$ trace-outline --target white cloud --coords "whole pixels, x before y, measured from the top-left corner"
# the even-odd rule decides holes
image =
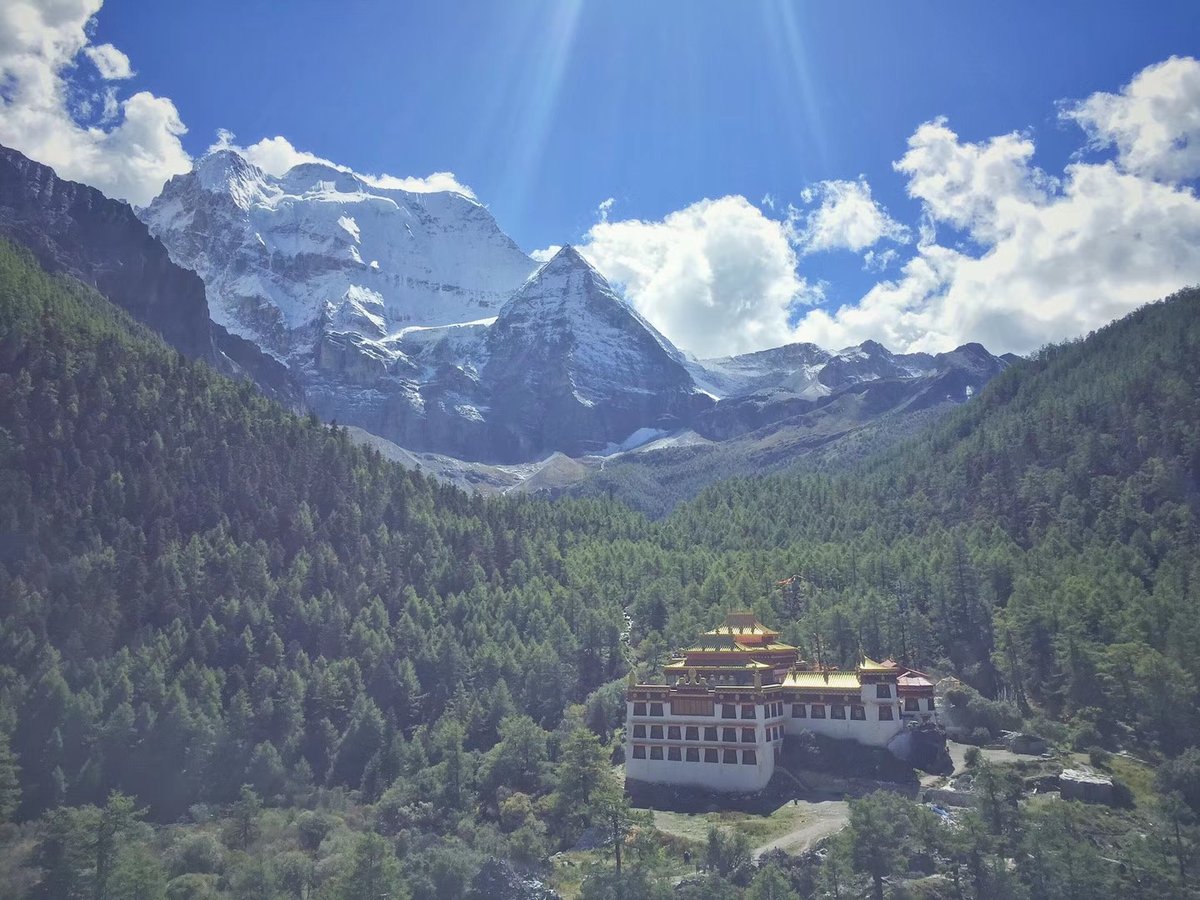
[[[1095,148],[1116,147],[1120,166],[1127,171],[1157,179],[1177,181],[1200,176],[1200,62],[1193,58],[1172,57],[1165,61],[1142,70],[1117,94],[1098,92],[1079,103],[1065,106],[1062,112],[1064,118],[1076,121],[1088,134]]]
[[[942,118],[917,126],[895,168],[922,207],[913,254],[901,263],[895,277],[878,282],[858,300],[834,310],[812,308],[791,326],[788,313],[822,295],[823,286],[797,272],[797,254],[836,247],[863,250],[886,238],[903,241],[911,235],[877,207],[864,181],[823,182],[805,198],[821,205],[807,214],[790,208],[787,221],[777,221],[739,196],[701,202],[656,221],[600,222],[589,231],[582,250],[661,331],[684,348],[703,355],[734,353],[801,339],[836,348],[874,338],[899,351],[938,351],[976,340],[996,351],[1028,352],[1048,342],[1082,335],[1143,304],[1200,281],[1200,202],[1193,179],[1200,177],[1200,62],[1175,58],[1141,71],[1117,94],[1097,93],[1081,102],[1062,105],[1064,119],[1081,124],[1092,149],[1112,148],[1111,158],[1074,162],[1051,174],[1036,165],[1034,135],[1018,131],[974,142],[961,139]],[[864,252],[864,269],[881,272],[901,261],[894,248]]]
[[[895,248],[888,248],[881,251],[868,250],[863,257],[863,269],[866,271],[877,272],[881,272],[887,269],[899,258],[899,254]]]
[[[77,58],[86,53],[104,80],[122,79],[133,74],[126,56],[110,45],[91,45],[87,26],[100,7],[100,0],[59,0],[53,3],[36,0],[5,0],[0,9],[0,141],[53,168],[64,178],[87,182],[116,197],[143,205],[154,197],[167,177],[190,169],[190,161],[179,140],[186,130],[172,101],[141,91],[121,101],[108,86],[89,87],[78,75]]]
[[[530,254],[531,258],[540,263],[548,262],[551,259],[562,249],[562,245],[551,245],[545,248],[533,250]]]
[[[705,199],[656,221],[598,221],[588,232],[579,249],[608,278],[624,289],[626,296],[647,319],[680,346],[700,356],[740,353],[776,345],[789,334],[788,313],[797,302],[812,301],[817,291],[797,273],[797,257],[787,223],[769,217],[742,196],[729,196],[713,200]]]
[[[805,214],[793,208],[791,215],[797,229],[797,241],[805,253],[842,249],[860,252],[885,239],[903,243],[910,239],[909,230],[889,216],[886,210],[872,198],[870,186],[863,176],[856,180],[830,180],[821,182],[803,193],[803,200],[809,204],[819,201],[819,206]]]
[[[909,192],[923,201],[928,222],[915,256],[905,263],[897,280],[878,283],[859,302],[831,312],[811,310],[795,329],[798,337],[837,347],[872,337],[898,350],[943,350],[974,339],[997,351],[1027,352],[1049,341],[1081,335],[1142,304],[1200,279],[1200,203],[1192,188],[1149,178],[1115,160],[1067,165],[1060,178],[1051,178],[1031,164],[1035,146],[1028,136],[1008,135],[977,143],[962,142],[941,119],[918,127],[896,169],[908,177]],[[938,226],[967,233],[976,244],[973,250],[945,246],[933,239]],[[1151,104],[1138,115],[1148,116],[1163,107]]]
[[[598,221],[604,223],[608,222],[610,213],[615,201],[614,197],[609,197],[599,204],[596,211]]]
[[[216,142],[208,148],[209,152],[225,149],[233,150],[265,172],[276,177],[281,176],[296,165],[314,163],[350,173],[351,169],[307,151],[298,150],[286,137],[264,138],[253,144],[246,146],[237,145],[234,134],[226,130],[220,130]],[[354,173],[369,184],[384,189],[422,193],[452,191],[471,198],[475,197],[473,190],[460,182],[452,172],[436,172],[424,178]]]
[[[111,44],[92,45],[84,48],[84,54],[94,63],[102,78],[108,80],[123,80],[133,77],[134,73],[128,56]]]

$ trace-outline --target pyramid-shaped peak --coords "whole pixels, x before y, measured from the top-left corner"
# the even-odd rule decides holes
[[[566,244],[552,258],[533,274],[522,289],[520,293],[543,295],[548,293],[558,295],[575,295],[580,299],[598,291],[610,295],[613,300],[619,301],[618,297],[602,274],[597,271],[575,247]]]
[[[545,264],[545,270],[577,268],[583,268],[594,271],[594,268],[574,246],[567,244],[560,248],[556,254]]]
[[[206,189],[220,189],[234,179],[248,178],[262,179],[263,173],[233,149],[223,148],[211,152],[199,159],[193,167],[193,171]]]
[[[891,355],[889,350],[876,340],[868,339],[859,344],[857,349],[871,354]]]

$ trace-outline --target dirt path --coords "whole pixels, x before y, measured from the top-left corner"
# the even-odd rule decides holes
[[[755,848],[752,855],[757,858],[767,852],[774,850],[782,850],[791,854],[802,852],[817,842],[841,830],[848,823],[849,809],[847,801],[830,800],[804,804],[807,818],[802,825]]]

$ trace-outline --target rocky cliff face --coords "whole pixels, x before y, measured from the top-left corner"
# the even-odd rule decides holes
[[[68,274],[96,288],[102,295],[160,334],[171,345],[191,358],[204,360],[230,374],[243,374],[256,380],[279,399],[294,404],[300,393],[284,368],[260,352],[255,345],[230,334],[210,321],[204,283],[193,273],[173,263],[164,247],[151,234],[126,203],[109,199],[93,188],[58,178],[52,170],[11,149],[0,147],[0,235],[29,249],[46,270]]]
[[[128,205],[109,199],[91,187],[59,179],[52,170],[12,150],[4,148],[0,150],[0,233],[31,250],[41,265],[49,271],[64,272],[96,287],[104,296],[161,334],[170,344],[191,357],[214,360],[217,353],[212,339],[203,281],[172,263],[165,249],[150,234]]]

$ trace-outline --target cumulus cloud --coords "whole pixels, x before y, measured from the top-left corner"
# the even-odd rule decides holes
[[[1083,126],[1095,148],[1116,147],[1120,166],[1127,171],[1155,179],[1176,180],[1194,178],[1200,170],[1200,64],[1193,58],[1173,57],[1143,70],[1116,94],[1098,91],[1080,103],[1063,105],[1062,116]]]
[[[247,146],[238,145],[232,132],[222,129],[208,151],[233,150],[266,173],[278,177],[298,164],[315,163],[350,173],[351,169],[307,151],[299,150],[284,136],[265,138]],[[452,191],[471,198],[475,197],[473,190],[460,182],[452,172],[436,172],[426,177],[400,177],[386,174],[378,175],[355,173],[367,183],[382,189],[399,190],[421,193]]]
[[[530,254],[531,258],[540,263],[548,262],[551,259],[562,249],[562,245],[551,245],[545,248],[533,250]]]
[[[606,276],[624,290],[626,296],[647,319],[680,346],[700,356],[746,352],[778,344],[789,332],[788,317],[795,304],[813,300],[818,291],[797,272],[797,256],[787,222],[774,219],[739,195],[703,200],[656,221],[602,219],[589,229],[579,249]]]
[[[172,101],[142,90],[121,101],[111,86],[91,86],[80,76],[77,61],[82,54],[92,62],[103,81],[123,80],[134,75],[127,57],[111,44],[91,45],[87,26],[100,7],[100,0],[7,0],[0,9],[0,141],[53,168],[63,177],[90,183],[108,194],[138,204],[149,203],[169,176],[189,170],[191,162],[179,139],[186,130]]]
[[[128,56],[111,44],[105,44],[85,47],[83,53],[94,63],[102,78],[108,80],[124,80],[132,77],[134,73]]]
[[[860,252],[885,239],[903,243],[910,239],[909,229],[891,218],[885,209],[872,198],[870,186],[863,176],[856,180],[826,180],[808,189],[802,194],[805,203],[818,205],[806,213],[793,209],[791,215],[797,234],[796,240],[805,253],[842,249]]]
[[[914,256],[904,264],[897,279],[878,283],[859,301],[833,312],[811,310],[800,322],[794,334],[831,347],[873,338],[900,350],[943,350],[970,340],[981,341],[995,351],[1027,352],[1051,340],[1081,335],[1142,304],[1200,279],[1200,202],[1191,186],[1149,174],[1194,177],[1200,168],[1183,163],[1174,150],[1154,165],[1120,150],[1115,159],[1067,165],[1060,177],[1050,177],[1032,164],[1035,147],[1030,136],[1011,134],[976,143],[962,141],[942,119],[918,127],[896,169],[907,177],[909,193],[922,201],[928,224]],[[1180,110],[1177,97],[1166,103],[1160,98],[1143,98],[1142,107],[1127,116],[1143,123],[1166,110]],[[971,250],[946,246],[935,238],[939,228],[968,235],[976,245]]]
[[[943,117],[918,125],[894,168],[923,212],[912,230],[896,222],[874,201],[865,180],[823,182],[802,198],[815,209],[789,209],[785,219],[774,218],[776,200],[763,198],[763,211],[739,196],[703,201],[654,221],[600,221],[587,233],[582,250],[650,321],[682,347],[701,355],[736,353],[801,339],[836,348],[874,339],[900,351],[941,351],[975,340],[995,351],[1029,352],[1050,341],[1082,335],[1143,304],[1200,281],[1200,79],[1200,61],[1174,58],[1144,69],[1116,93],[1102,92],[1059,106],[1063,119],[1081,125],[1080,150],[1099,151],[1099,157],[1078,155],[1059,172],[1049,173],[1035,163],[1036,143],[1033,133],[1016,131],[976,141],[963,140]],[[799,272],[808,254],[837,247],[862,252],[866,271],[895,270],[855,301],[836,309],[817,308],[824,286]],[[878,248],[879,241],[912,242],[916,244],[903,260],[896,247]]]

